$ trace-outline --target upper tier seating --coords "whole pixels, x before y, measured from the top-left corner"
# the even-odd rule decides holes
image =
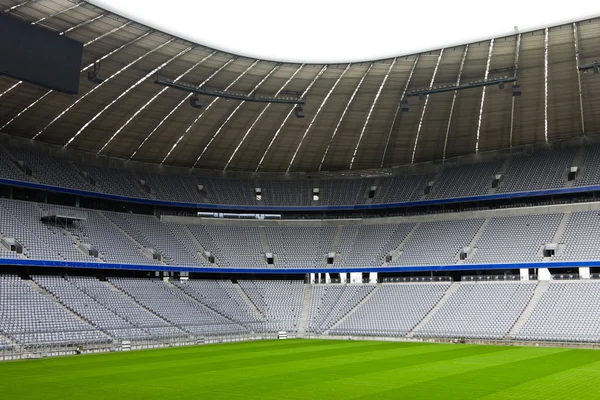
[[[527,156],[516,157],[511,160],[510,167],[500,182],[498,189],[499,193],[521,192],[564,187],[567,180],[568,170],[572,165],[578,149],[571,148],[560,151],[546,152],[542,152]]]
[[[502,166],[502,162],[489,162],[485,163],[480,163],[475,167],[472,165],[464,165],[446,168],[441,175],[433,187],[432,192],[429,198],[438,199],[457,197],[464,197],[482,195],[488,194],[492,181]]]
[[[435,199],[452,198],[489,194],[494,175],[503,170],[497,193],[506,193],[558,188],[563,188],[567,183],[568,168],[572,167],[577,154],[581,151],[580,171],[575,179],[574,186],[584,186],[600,184],[600,180],[594,172],[600,164],[600,144],[583,149],[572,148],[515,156],[507,161],[487,161],[479,163],[447,166],[439,173],[430,172],[400,176],[392,176],[334,179],[240,179],[205,177],[187,170],[177,174],[118,169],[80,163],[73,163],[62,157],[50,155],[34,148],[8,147],[0,148],[0,178],[24,181],[31,181],[49,185],[144,199],[154,199],[180,202],[259,206],[317,206],[396,203]],[[34,175],[28,176],[15,165],[15,160],[22,160]],[[424,190],[428,182],[433,182],[431,193],[425,196]],[[313,188],[319,188],[319,200],[312,200]],[[96,181],[94,186],[84,177],[84,172]],[[260,201],[256,197],[255,188],[261,188],[262,193]],[[376,187],[373,198],[368,197],[372,185]],[[200,192],[199,184],[205,188]]]

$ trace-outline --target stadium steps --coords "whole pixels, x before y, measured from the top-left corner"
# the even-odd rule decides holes
[[[552,240],[552,243],[559,243],[563,235],[567,225],[569,218],[571,214],[571,211],[566,211],[563,215],[563,216],[555,233]]]
[[[242,299],[244,299],[249,306],[260,320],[266,320],[266,316],[262,313],[256,305],[239,284],[240,283],[234,282],[233,285],[238,292]]]
[[[457,281],[452,283],[448,288],[442,297],[432,309],[425,315],[421,321],[415,325],[411,331],[407,333],[406,337],[410,338],[414,337],[414,333],[416,332],[430,320],[437,312],[448,300],[452,294],[456,292],[460,286],[460,282]]]
[[[580,167],[583,161],[583,160],[585,153],[585,146],[581,146],[576,153],[571,165],[572,166],[576,166]],[[573,187],[575,180],[571,181],[568,181],[568,170],[564,176],[565,182],[564,188],[565,187]]]
[[[131,236],[124,230],[120,227],[103,213],[99,212],[98,214],[102,216],[109,223],[115,228],[121,232],[124,235],[134,244],[135,244],[138,249],[143,249],[147,248]],[[143,256],[148,257],[143,251],[139,251]],[[166,265],[164,261],[164,257],[163,256],[163,260],[160,261],[162,265]]]
[[[365,192],[363,193],[363,197],[366,199],[365,204],[371,204],[373,203],[373,199],[368,197],[372,185],[378,188],[382,187],[380,185],[381,177],[375,177],[375,178],[372,182],[367,188]]]
[[[381,285],[382,284],[377,284],[373,289],[345,315],[337,321],[328,329],[323,333],[328,335],[330,331],[336,329],[338,325],[339,325],[352,315],[357,310],[378,290]]]
[[[263,252],[266,253],[271,253],[271,252],[268,239],[266,233],[265,227],[263,226],[259,226],[259,234],[262,246]]]
[[[21,174],[26,175],[23,171],[19,165],[18,167],[18,161],[22,161],[24,160],[19,160],[9,151],[5,149],[0,148],[0,156],[4,155],[11,159],[14,169],[20,173]],[[35,183],[40,183],[38,179],[32,174],[31,176],[28,176],[31,181]]]
[[[476,245],[483,234],[487,228],[491,220],[490,218],[486,218],[475,235],[471,241],[468,245],[472,250],[471,254],[468,255],[472,257],[476,251]],[[464,260],[457,260],[457,264],[464,264]]]
[[[515,339],[515,335],[521,330],[525,323],[529,318],[539,302],[543,295],[547,290],[549,286],[550,282],[548,281],[539,281],[530,300],[518,319],[507,334],[505,335],[504,339]]]
[[[160,319],[164,321],[171,326],[178,328],[183,331],[183,328],[174,324],[155,312],[150,308],[139,302],[132,296],[127,293],[114,285],[108,281],[99,281],[104,285],[121,296],[134,303],[135,303]]]
[[[304,337],[307,329],[308,323],[309,311],[311,302],[312,294],[312,284],[304,284],[304,298],[302,311],[301,315],[300,322],[297,333],[299,337]]]
[[[395,260],[395,259],[399,254],[404,246],[410,239],[416,231],[417,231],[421,224],[421,222],[419,222],[414,225],[414,226],[411,230],[398,245],[393,251],[392,260],[392,264],[394,264]]]
[[[206,250],[204,247],[196,237],[190,230],[187,225],[183,224],[182,225],[184,230],[188,236],[192,241],[202,257],[206,260],[205,254]]]
[[[178,286],[173,284],[170,280],[163,281],[174,289],[180,291],[184,295],[190,299],[194,305],[197,304],[201,307],[195,307],[202,309],[203,306],[206,309],[210,312],[214,313],[224,318],[233,324],[241,326],[246,328],[243,323],[239,322],[224,314],[210,305],[205,303],[201,298],[198,298],[192,294],[188,293],[184,290]]]
[[[36,283],[33,279],[28,279],[30,280],[23,279],[23,281],[30,286],[37,292],[41,295],[49,299],[67,311],[81,321],[91,326],[95,329],[101,331],[100,329],[78,314],[65,305],[56,297],[50,292]]]
[[[74,235],[67,229],[61,227],[60,229],[66,236],[70,238],[78,252],[85,256],[89,256],[82,249],[82,242]],[[97,262],[104,262],[104,260],[99,256],[101,256],[100,252],[98,258],[96,258]]]
[[[499,170],[495,173],[501,175],[504,177],[510,166],[510,163],[511,159],[507,158],[503,163]],[[497,193],[497,188],[492,188],[490,187],[489,191],[488,189],[488,194],[493,194]],[[499,181],[502,182],[502,181],[503,180]]]
[[[433,190],[429,193],[434,193],[436,189],[437,184],[440,182],[443,174],[443,169],[440,169],[432,178],[427,180],[427,182],[433,182],[433,184],[431,188]],[[424,187],[422,187],[418,189],[421,193],[419,200],[425,200],[429,199],[429,195],[424,194],[423,191]]]
[[[343,225],[342,227],[341,225],[337,227],[333,242],[332,247],[330,251],[333,252],[338,253],[339,248],[341,240],[342,230],[343,232]]]

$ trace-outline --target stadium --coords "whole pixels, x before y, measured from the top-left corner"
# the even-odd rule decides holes
[[[0,237],[0,397],[7,399],[202,398],[211,399],[510,398],[533,399],[598,398],[596,379],[600,372],[600,165],[600,108],[593,105],[600,90],[600,18],[577,19],[477,41],[371,60],[322,63],[258,58],[204,45],[92,2],[69,0],[0,0]]]

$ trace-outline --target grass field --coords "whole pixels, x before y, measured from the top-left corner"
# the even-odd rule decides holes
[[[290,340],[237,343],[53,358],[0,363],[0,399],[11,399],[290,399],[447,399],[470,398],[501,399],[600,399],[600,351],[575,349],[381,342],[369,341]]]

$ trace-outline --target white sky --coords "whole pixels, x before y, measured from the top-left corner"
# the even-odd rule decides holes
[[[573,1],[504,0],[500,1],[466,0],[429,1],[415,0],[171,0],[92,0],[92,3],[139,22],[203,45],[245,56],[278,61],[328,63],[371,60],[410,54],[512,34],[516,25],[521,32],[538,28],[600,16],[600,3]]]

